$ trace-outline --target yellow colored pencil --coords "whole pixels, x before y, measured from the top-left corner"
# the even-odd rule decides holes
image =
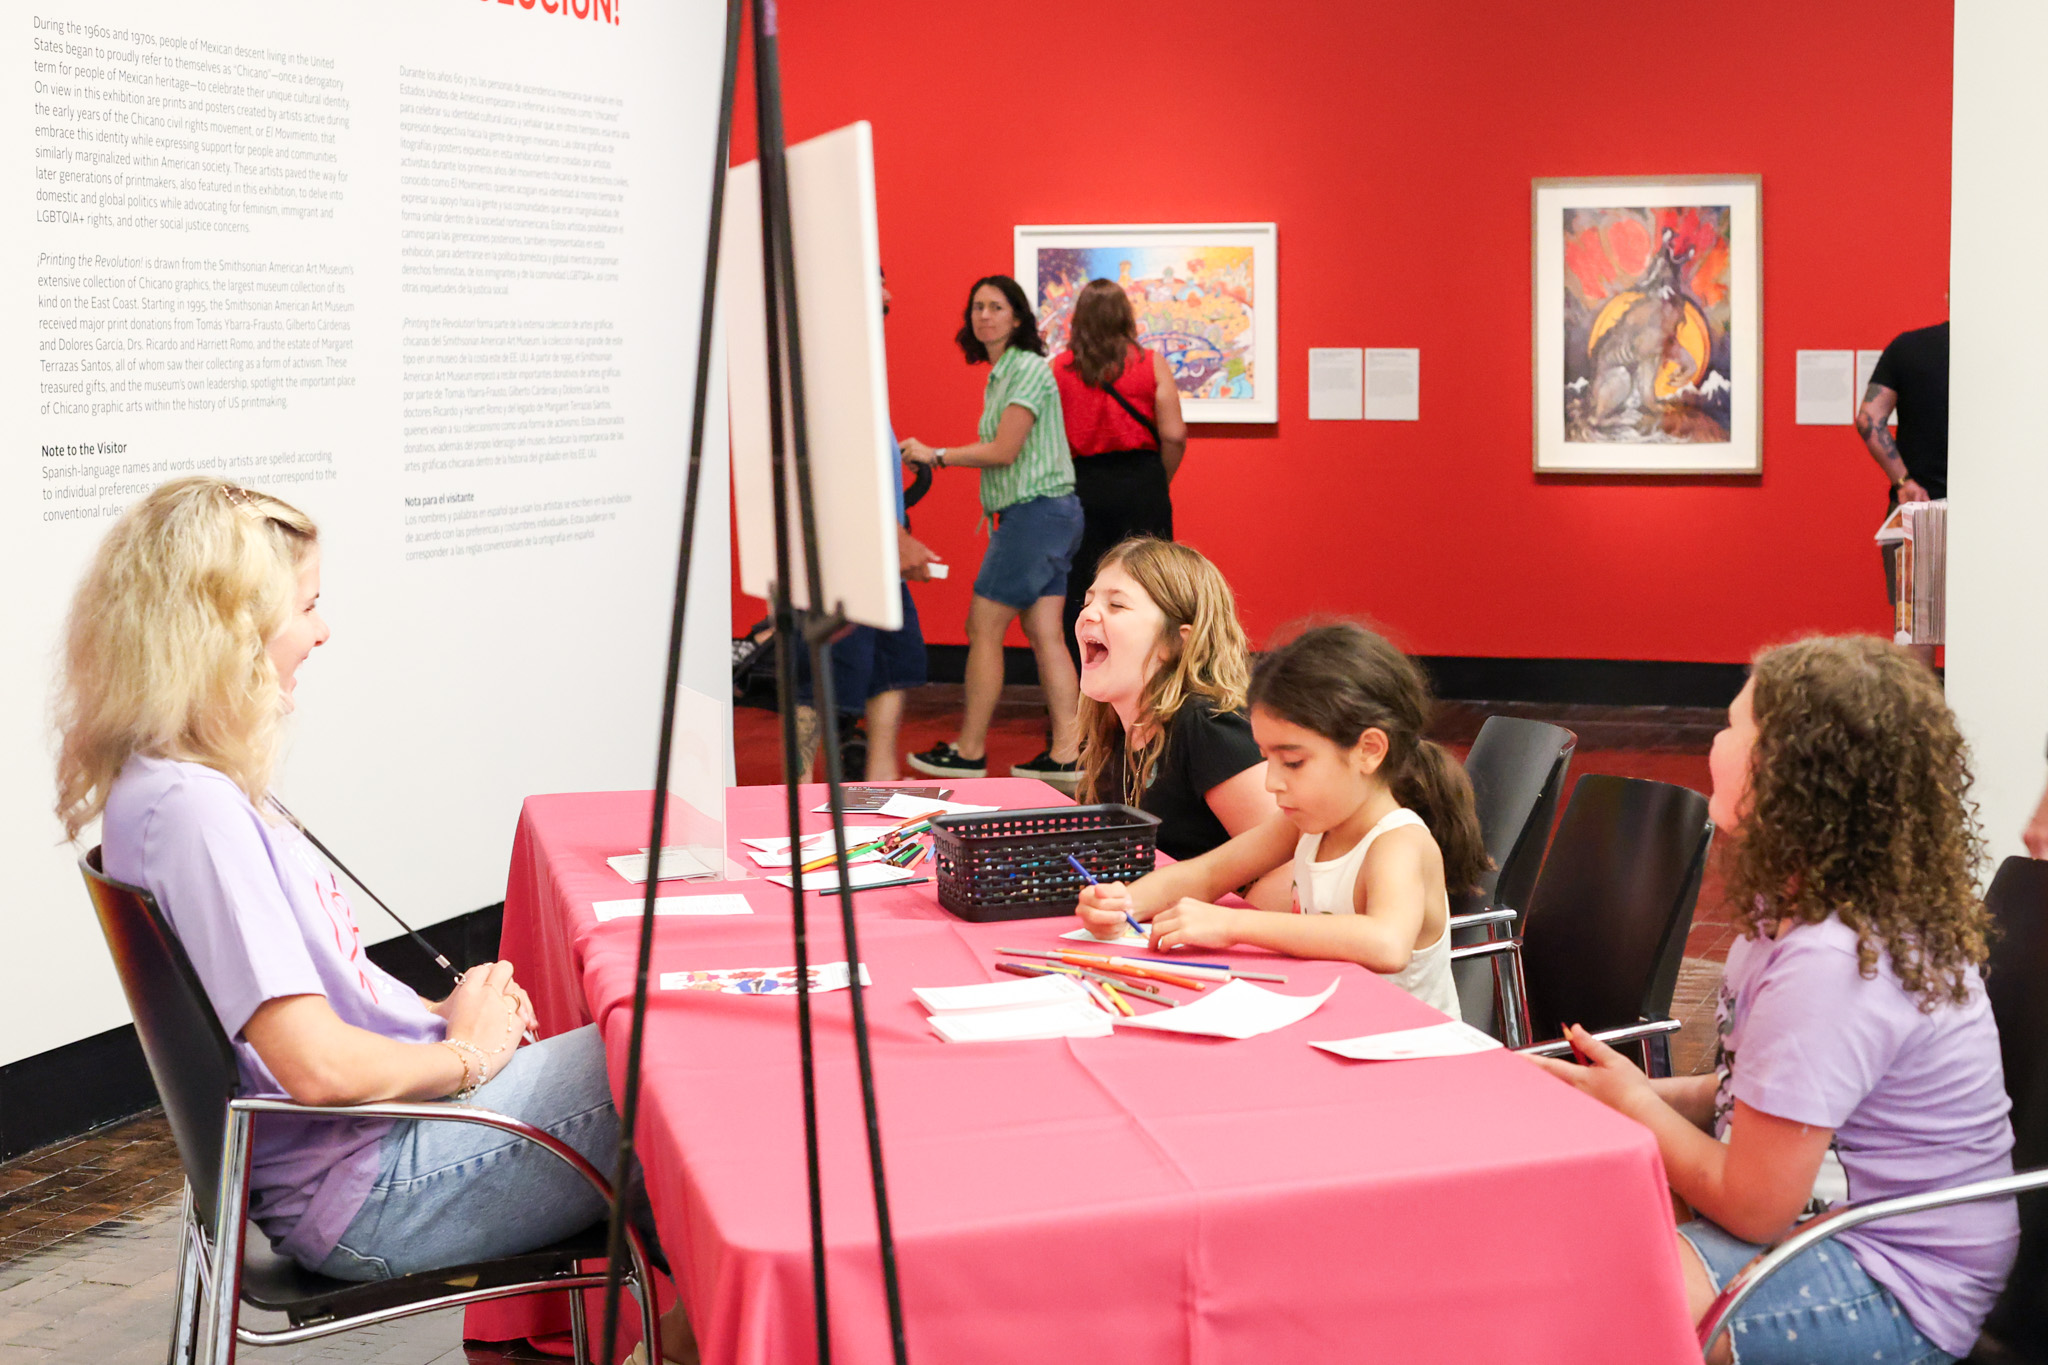
[[[1134,1010],[1123,997],[1115,984],[1104,981],[1102,988],[1107,994],[1112,1002],[1124,1017],[1134,1017]]]

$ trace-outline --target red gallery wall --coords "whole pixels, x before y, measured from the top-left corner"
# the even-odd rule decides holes
[[[1952,7],[1923,0],[1733,0],[1698,11],[1485,0],[1433,5],[1345,0],[1259,6],[1215,0],[1037,0],[1029,5],[783,0],[786,121],[793,141],[864,117],[875,129],[883,255],[896,305],[888,324],[891,401],[898,433],[948,445],[972,440],[982,382],[951,341],[970,281],[1011,268],[1013,224],[1271,221],[1278,223],[1281,420],[1272,426],[1196,427],[1174,496],[1179,533],[1223,566],[1256,643],[1287,620],[1318,611],[1366,614],[1416,653],[1731,662],[1793,632],[1887,627],[1874,532],[1885,487],[1849,427],[1794,426],[1794,350],[1882,346],[1897,331],[1947,316]],[[1540,478],[1531,472],[1530,180],[1535,176],[1760,173],[1763,187],[1764,451],[1760,478]],[[1308,421],[1306,352],[1311,346],[1419,346],[1423,369],[1419,423]],[[957,566],[952,580],[916,588],[928,640],[958,643],[979,549],[974,474],[946,470],[913,516],[915,533]],[[763,614],[760,602],[735,595],[735,631]],[[734,160],[753,155],[749,102]]]

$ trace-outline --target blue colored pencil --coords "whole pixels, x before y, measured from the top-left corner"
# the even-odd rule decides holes
[[[1089,885],[1099,885],[1098,879],[1073,855],[1069,854],[1067,860]],[[1146,929],[1126,910],[1123,915],[1132,931],[1141,937],[1147,937]]]

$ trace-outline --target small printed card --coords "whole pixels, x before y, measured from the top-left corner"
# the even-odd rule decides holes
[[[708,991],[747,995],[794,995],[797,991],[796,968],[789,967],[751,968],[667,972],[660,975],[660,988],[665,991],[676,990]],[[846,989],[849,982],[848,965],[842,961],[813,965],[809,968],[810,992],[815,994]],[[860,971],[863,986],[873,984],[864,963]]]
[[[1440,1024],[1368,1035],[1337,1041],[1312,1041],[1309,1045],[1340,1056],[1361,1061],[1394,1061],[1467,1055],[1502,1049],[1503,1044],[1477,1028],[1459,1021],[1447,1021]]]
[[[1085,927],[1064,933],[1059,937],[1105,947],[1151,948],[1149,937],[1131,931],[1127,928],[1118,936],[1112,939],[1099,939]]]
[[[658,916],[685,915],[743,915],[754,913],[745,896],[738,894],[711,894],[697,896],[657,898],[654,912]],[[592,902],[593,910],[600,921],[640,916],[644,903],[640,898]]]

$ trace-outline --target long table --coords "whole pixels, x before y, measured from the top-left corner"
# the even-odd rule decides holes
[[[927,1365],[1085,1359],[1140,1365],[1348,1361],[1695,1362],[1662,1165],[1648,1132],[1504,1053],[1392,1064],[1348,1063],[1306,1043],[1437,1022],[1435,1011],[1355,965],[1267,957],[1254,966],[1287,974],[1287,994],[1339,989],[1310,1019],[1240,1042],[1124,1030],[1108,1038],[949,1046],[932,1034],[910,988],[996,980],[997,946],[1048,948],[1073,918],[972,925],[944,912],[930,883],[857,893],[859,947],[873,977],[867,1001],[910,1357]],[[656,1219],[710,1363],[810,1361],[815,1346],[794,999],[655,990],[650,997],[639,1143]],[[525,802],[514,847],[502,942],[549,1033],[598,1022],[621,1094],[639,920],[597,921],[591,903],[637,895],[604,861],[644,845],[651,800],[646,792],[536,796]],[[846,992],[814,996],[833,1356],[849,1364],[887,1361],[889,1344]],[[751,916],[657,918],[655,972],[792,963],[790,892],[763,880],[663,885],[663,895],[744,894]],[[782,788],[731,790],[728,840],[785,831]],[[1015,808],[1066,803],[1042,783],[993,778],[957,783],[957,800]],[[844,958],[836,898],[809,896],[812,961]],[[506,1337],[542,1327],[500,1304],[471,1310],[469,1336]]]

